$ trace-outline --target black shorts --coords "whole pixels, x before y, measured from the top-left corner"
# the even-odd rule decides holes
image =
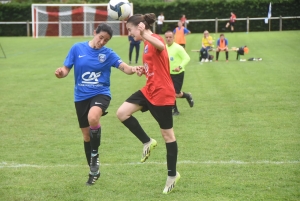
[[[173,105],[160,106],[156,106],[150,103],[143,94],[140,90],[130,96],[126,101],[127,102],[135,104],[142,106],[141,112],[145,112],[149,110],[152,115],[158,123],[161,129],[169,129],[173,128],[173,122],[172,111]]]
[[[230,26],[234,27],[235,22],[229,22]]]
[[[183,85],[184,75],[184,71],[178,74],[171,74],[171,78],[173,82],[174,87],[176,94],[180,94],[181,92],[182,87]]]
[[[106,95],[98,95],[93,97],[82,101],[76,102],[75,101],[75,106],[78,120],[80,128],[82,128],[89,127],[88,116],[89,111],[91,107],[96,106],[100,107],[101,108],[103,113],[102,116],[106,115],[108,113],[106,112],[105,112],[108,107],[110,103],[111,97],[110,97]]]

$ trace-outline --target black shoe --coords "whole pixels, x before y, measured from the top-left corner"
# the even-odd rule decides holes
[[[99,170],[99,154],[95,155],[97,156],[91,157],[90,167],[90,171],[93,172],[98,172]]]
[[[194,106],[194,103],[191,93],[188,93],[188,97],[186,98],[191,108],[192,107]]]
[[[181,112],[175,111],[171,114],[174,116],[178,116],[180,113]]]
[[[86,181],[86,185],[90,186],[93,185],[100,176],[100,172],[97,172],[99,173],[95,175],[89,174],[89,178],[87,182]]]

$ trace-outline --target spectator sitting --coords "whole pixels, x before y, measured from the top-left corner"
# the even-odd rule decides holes
[[[212,45],[213,41],[211,36],[210,36],[208,31],[206,29],[204,32],[204,37],[202,39],[202,48],[200,50],[201,57],[200,58],[201,60],[199,61],[204,62],[208,62],[209,60],[212,61],[212,60],[209,54],[208,55],[208,51],[212,48]]]
[[[228,62],[228,41],[224,36],[224,34],[220,34],[220,38],[217,41],[216,57],[216,61],[218,61],[219,53],[221,51],[225,51],[226,57],[226,62]]]

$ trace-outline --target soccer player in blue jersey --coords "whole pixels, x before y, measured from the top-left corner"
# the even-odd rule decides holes
[[[72,68],[74,66],[74,76],[75,80],[74,97],[75,106],[79,124],[83,135],[85,152],[88,163],[90,167],[89,180],[85,183],[88,185],[93,185],[100,176],[99,165],[99,157],[98,150],[101,140],[101,131],[100,118],[105,115],[111,99],[110,86],[111,67],[117,68],[127,74],[133,74],[138,71],[140,67],[132,67],[123,62],[115,52],[104,45],[111,39],[113,32],[110,26],[103,23],[98,26],[94,31],[94,36],[92,40],[84,42],[77,43],[72,46],[64,62],[63,67],[56,69],[55,74],[57,78],[63,78],[67,76]]]

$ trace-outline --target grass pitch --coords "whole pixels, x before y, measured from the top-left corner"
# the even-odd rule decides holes
[[[225,63],[225,53],[220,53],[219,62],[199,64],[198,54],[190,50],[200,48],[202,34],[192,34],[187,36],[187,51],[192,58],[186,69],[183,91],[193,93],[195,108],[190,108],[185,100],[177,100],[181,115],[174,117],[174,128],[179,147],[178,169],[182,177],[174,191],[168,195],[163,195],[162,191],[166,180],[165,146],[157,124],[149,113],[135,115],[148,134],[158,141],[158,146],[144,165],[139,163],[142,152],[142,145],[116,118],[115,113],[117,109],[127,97],[144,85],[145,79],[135,75],[129,76],[116,69],[112,69],[111,90],[113,95],[108,115],[102,118],[102,144],[100,148],[101,177],[93,187],[85,186],[89,169],[85,160],[82,136],[78,127],[73,100],[73,71],[64,79],[55,79],[54,70],[62,65],[68,51],[73,43],[91,38],[31,38],[1,37],[0,42],[7,57],[0,59],[0,188],[0,200],[115,200],[185,200],[189,201],[210,200],[300,200],[300,84],[299,31],[291,32],[226,33],[225,37],[229,40],[229,47],[247,45],[251,51],[243,58],[262,57],[264,61],[256,62],[237,62],[235,53],[229,53],[229,62]],[[112,48],[121,56],[124,61],[128,62],[128,44],[127,37],[115,37],[106,45]],[[218,34],[212,34],[216,40]]]

